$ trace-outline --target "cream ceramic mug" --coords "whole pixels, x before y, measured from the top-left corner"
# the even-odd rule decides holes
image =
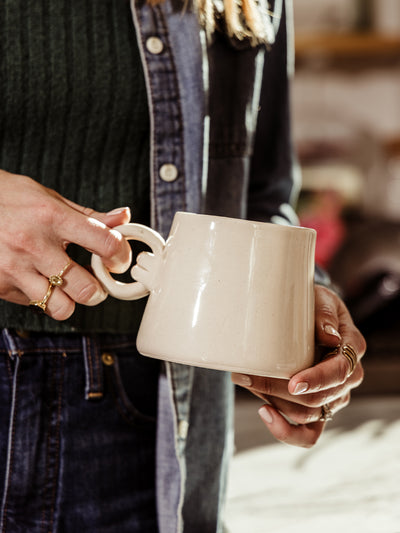
[[[153,251],[140,253],[131,271],[134,283],[122,283],[113,279],[97,255],[92,256],[93,271],[111,296],[126,300],[137,299],[149,294],[137,338],[137,349],[143,355],[178,363],[264,376],[288,378],[298,371],[312,365],[314,357],[314,260],[316,234],[315,230],[214,216],[177,212],[167,242],[157,233],[146,226],[132,223],[115,228],[127,238],[145,242]]]

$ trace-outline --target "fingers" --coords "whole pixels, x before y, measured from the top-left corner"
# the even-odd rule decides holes
[[[360,332],[354,324],[344,302],[334,293],[324,287],[316,287],[316,307],[315,311],[316,317],[316,344],[337,348],[337,355],[329,358],[311,368],[300,372],[291,378],[288,388],[289,392],[295,395],[308,394],[326,390],[340,386],[346,383],[352,370],[355,375],[350,384],[357,386],[361,383],[363,376],[363,370],[359,363],[366,350],[365,340]],[[356,355],[356,366],[353,370],[352,361],[345,355],[347,346],[353,347]]]
[[[266,426],[273,436],[280,441],[292,445],[309,448],[315,445],[319,438],[325,426],[326,422],[321,420],[322,411],[321,407],[311,408],[305,408],[295,403],[273,398],[273,405],[269,404],[263,405],[258,411],[259,415]],[[348,405],[350,398],[350,394],[348,394],[328,404],[332,414],[334,414]]]
[[[65,246],[71,242],[79,245],[91,252],[101,257],[104,264],[111,272],[118,273],[124,272],[129,268],[131,261],[131,249],[129,243],[118,231],[111,229],[95,218],[78,216],[69,218],[69,223],[60,228],[58,232],[64,236]]]
[[[74,242],[101,257],[104,264],[111,272],[118,273],[123,273],[129,268],[131,261],[131,249],[125,238],[124,238],[116,231],[109,229],[119,225],[129,223],[131,217],[131,213],[129,207],[125,207],[117,208],[107,213],[103,213],[97,212],[92,209],[81,206],[69,200],[59,196],[60,200],[69,207],[84,217],[84,221],[85,226],[81,227],[82,220],[79,216],[76,223],[80,225],[78,240],[75,226],[70,223],[66,228],[65,236],[69,242]]]
[[[316,344],[331,347],[337,346],[340,344],[351,344],[361,356],[365,353],[366,347],[365,340],[355,325],[347,308],[343,301],[335,293],[323,286],[315,285],[315,310]]]
[[[107,213],[100,213],[88,208],[79,205],[63,197],[53,190],[39,186],[41,194],[46,191],[47,197],[42,209],[34,215],[38,226],[47,227],[53,233],[55,240],[59,241],[65,249],[69,243],[74,243],[101,257],[104,264],[111,272],[120,273],[124,272],[129,268],[131,260],[131,249],[129,244],[118,231],[111,229],[116,225],[130,222],[130,209],[125,207],[116,209]]]
[[[60,199],[67,205],[78,212],[88,217],[95,218],[109,227],[112,228],[116,226],[129,223],[131,218],[131,212],[129,207],[123,207],[114,209],[107,213],[96,212],[95,210],[85,207],[79,205],[63,197],[59,196]]]
[[[269,430],[276,439],[282,442],[292,445],[308,448],[312,447],[316,443],[322,432],[325,425],[325,422],[318,421],[307,424],[295,425],[291,424],[284,416],[271,406],[265,405],[259,409],[259,415]]]
[[[320,421],[321,407],[327,403],[334,413],[348,404],[351,390],[360,385],[363,379],[363,370],[361,361],[366,349],[365,340],[353,322],[345,305],[337,295],[325,287],[315,286],[315,310],[316,344],[318,350],[322,346],[331,353],[328,358],[316,363],[313,367],[304,370],[291,377],[290,381],[279,379],[239,374],[232,374],[233,382],[246,388],[272,405],[263,406],[260,411],[260,415],[271,432],[278,440],[301,446],[311,446],[316,442],[324,427],[324,422]]]
[[[302,407],[318,409],[324,404],[334,401],[346,396],[351,390],[359,386],[363,379],[363,370],[361,364],[357,365],[353,374],[346,379],[344,383],[324,389],[319,384],[324,378],[324,376],[330,376],[337,372],[339,354],[313,367],[313,373],[311,382],[315,381],[314,391],[307,382],[301,380],[298,384],[300,388],[295,391],[290,389],[291,381],[280,379],[257,376],[252,376],[240,374],[232,374],[232,381],[236,384],[246,388],[255,395],[265,400],[276,399],[284,400],[287,402],[293,402]],[[347,370],[347,362],[345,361],[343,365]],[[331,377],[327,378],[332,381]]]
[[[350,393],[346,394],[328,402],[324,402],[321,406],[315,403],[315,406],[305,406],[292,401],[283,400],[279,398],[273,398],[269,397],[264,399],[277,410],[284,414],[291,421],[297,424],[307,424],[320,421],[321,417],[321,411],[322,405],[328,405],[333,415],[348,405],[350,400]]]
[[[326,397],[330,394],[334,394],[337,390],[342,390],[344,386],[351,388],[359,386],[362,382],[364,374],[362,366],[359,361],[350,376],[351,367],[348,360],[343,354],[343,346],[338,351],[337,355],[332,356],[311,368],[297,374],[289,381],[288,390],[290,394],[297,396],[317,394],[317,397]],[[358,354],[358,360],[360,360],[363,354]]]
[[[333,414],[347,406],[350,400],[350,392],[344,393],[342,388],[332,391],[327,395],[323,393],[305,395],[300,398],[294,397],[287,392],[287,381],[254,376],[249,376],[238,374],[233,374],[232,379],[235,383],[251,385],[246,387],[257,396],[269,403],[259,408],[259,414],[268,429],[277,440],[293,445],[309,448],[317,442],[325,426],[325,422],[321,421],[322,405],[328,404]],[[272,396],[260,391],[274,392]]]
[[[41,303],[45,297],[46,312],[55,319],[63,320],[72,314],[76,302],[88,305],[94,305],[104,299],[106,295],[100,283],[85,269],[75,264],[64,273],[62,287],[50,286],[49,292],[49,276],[56,275],[63,269],[68,260],[65,250],[71,242],[99,255],[108,269],[118,273],[126,270],[130,267],[131,249],[129,244],[114,227],[130,221],[130,210],[126,208],[119,208],[107,213],[99,213],[71,202],[52,190],[25,176],[15,175],[0,171],[2,216],[0,220],[0,298],[19,304],[26,305],[32,300]]]
[[[26,305],[31,301],[44,302],[45,306],[44,312],[56,320],[65,320],[71,316],[75,309],[75,304],[77,303],[89,306],[94,306],[106,299],[107,294],[99,283],[87,270],[73,262],[68,268],[62,278],[62,285],[50,287],[49,277],[58,273],[63,269],[53,269],[50,275],[51,266],[43,275],[37,272],[27,273],[19,280],[19,284],[21,293],[26,294],[24,300],[20,302]]]
[[[288,391],[288,380],[258,376],[232,373],[231,376],[233,383],[246,388],[256,395],[261,395],[260,397],[276,396],[287,399],[290,399],[290,395]]]

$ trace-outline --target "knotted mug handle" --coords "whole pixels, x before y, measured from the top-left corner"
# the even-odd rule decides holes
[[[121,300],[134,300],[139,299],[145,296],[150,292],[150,288],[140,281],[136,281],[129,283],[125,283],[115,280],[105,266],[98,255],[92,253],[91,264],[92,268],[95,275],[105,288],[110,295]],[[128,240],[136,240],[147,244],[155,255],[160,255],[166,243],[159,233],[144,225],[133,223],[129,223],[112,228],[118,231]],[[134,268],[138,266],[135,264],[131,270],[131,275]]]

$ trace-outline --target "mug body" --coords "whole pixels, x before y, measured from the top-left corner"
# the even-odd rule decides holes
[[[151,290],[138,334],[137,345],[139,352],[145,355],[170,361],[222,370],[282,378],[288,378],[298,371],[312,365],[314,356],[314,265],[315,231],[310,229],[188,213],[177,213],[160,259],[155,283]]]

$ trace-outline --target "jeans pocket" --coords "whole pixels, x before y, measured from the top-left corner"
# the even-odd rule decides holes
[[[158,373],[148,372],[146,376],[142,372],[137,372],[137,364],[135,364],[135,355],[131,354],[127,357],[110,352],[102,354],[102,360],[104,365],[106,386],[113,399],[118,412],[129,424],[143,428],[154,429],[156,421],[158,378]]]

